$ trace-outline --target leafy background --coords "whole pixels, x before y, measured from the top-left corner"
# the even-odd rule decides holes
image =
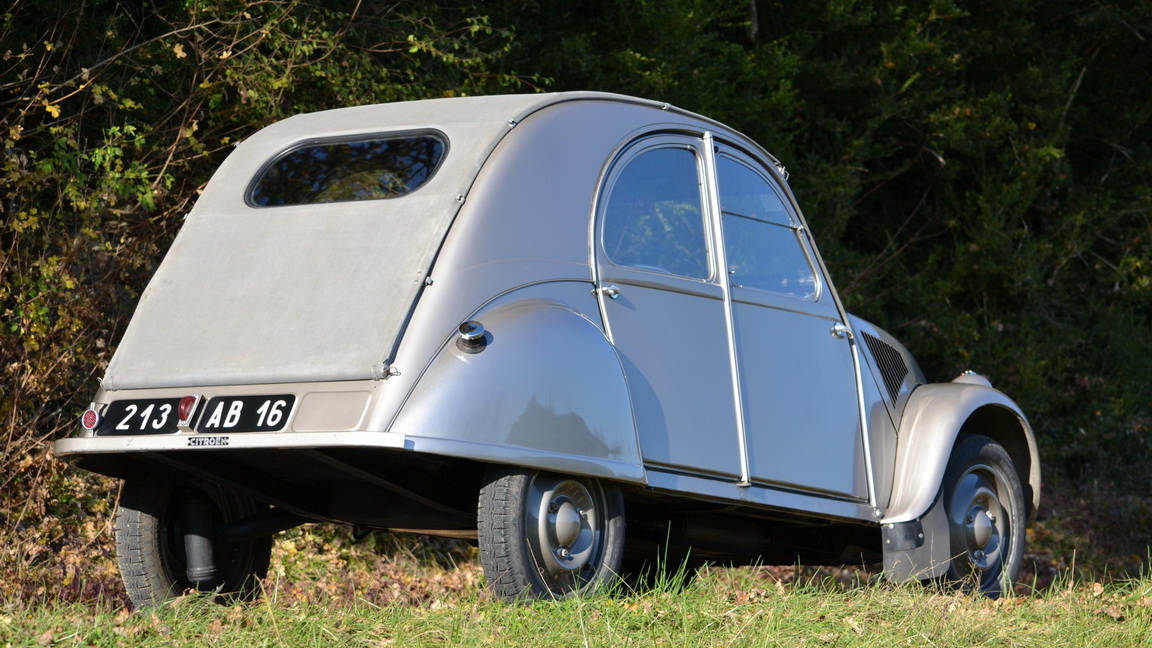
[[[115,481],[67,470],[51,457],[51,441],[73,431],[144,287],[202,186],[236,141],[294,113],[360,104],[444,96],[582,89],[614,91],[657,99],[728,122],[781,157],[849,308],[893,332],[911,348],[932,380],[947,380],[968,367],[979,370],[1022,405],[1038,433],[1045,470],[1045,504],[1030,537],[1032,570],[1040,581],[1067,570],[1122,576],[1145,566],[1152,537],[1152,188],[1151,3],[1140,0],[892,1],[617,0],[331,1],[278,0],[16,0],[0,17],[0,527],[0,597],[29,602],[50,593],[68,600],[120,595],[108,537]],[[296,531],[277,547],[281,557],[347,545],[343,532]],[[362,585],[395,588],[406,577],[352,551],[366,562]],[[449,557],[458,549],[431,544],[416,550]]]

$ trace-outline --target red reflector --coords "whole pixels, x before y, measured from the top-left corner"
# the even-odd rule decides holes
[[[180,401],[178,407],[178,418],[180,423],[186,424],[190,421],[200,397],[198,395],[184,396]]]
[[[93,430],[100,424],[100,415],[95,409],[88,409],[83,413],[81,422],[83,427],[88,430]]]

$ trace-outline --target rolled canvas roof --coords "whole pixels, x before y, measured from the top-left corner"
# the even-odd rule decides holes
[[[440,99],[356,107],[296,116],[271,125],[240,144],[214,174],[140,300],[134,316],[105,374],[105,389],[368,379],[378,377],[394,348],[438,248],[481,166],[513,123],[550,104],[581,98],[626,98],[589,93]],[[286,149],[310,140],[363,134],[433,130],[446,134],[450,146],[439,170],[426,185],[406,196],[382,200],[274,207],[250,207],[243,198],[250,181],[269,160]]]

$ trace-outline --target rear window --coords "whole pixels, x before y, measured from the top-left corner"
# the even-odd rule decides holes
[[[311,143],[291,150],[277,158],[264,168],[253,184],[247,201],[253,206],[268,207],[395,198],[415,191],[430,179],[444,158],[446,143],[442,135],[422,134]]]

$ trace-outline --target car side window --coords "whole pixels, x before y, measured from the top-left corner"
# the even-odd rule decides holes
[[[616,175],[609,189],[603,214],[602,244],[607,257],[616,265],[705,280],[710,277],[698,157],[693,149],[683,146],[662,146],[647,149],[626,160],[624,168]]]
[[[753,288],[810,300],[816,299],[817,283],[815,273],[801,242],[799,230],[784,202],[769,179],[744,162],[726,155],[718,155],[717,170],[729,280],[736,286]]]

